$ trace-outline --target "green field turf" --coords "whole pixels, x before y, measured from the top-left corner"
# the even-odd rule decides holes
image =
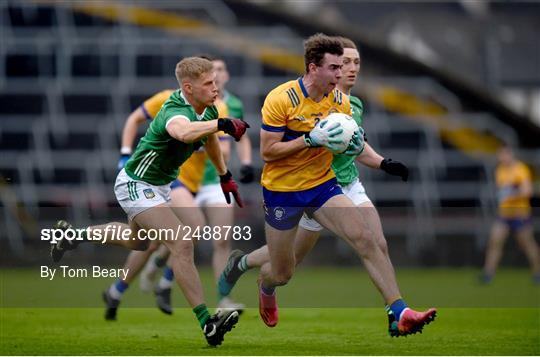
[[[492,286],[485,287],[476,285],[474,270],[415,270],[400,269],[398,274],[405,296],[411,305],[425,307],[427,299],[440,309],[437,320],[425,328],[424,333],[397,339],[388,337],[386,318],[375,291],[363,271],[349,268],[303,268],[288,286],[278,290],[282,307],[279,326],[269,329],[260,321],[256,307],[255,273],[250,273],[239,284],[236,296],[251,307],[242,316],[236,329],[227,335],[224,344],[218,348],[208,348],[190,309],[177,308],[173,316],[166,316],[151,306],[153,297],[139,293],[136,282],[126,294],[123,306],[136,306],[119,310],[119,321],[105,322],[98,295],[111,279],[61,279],[46,283],[34,277],[40,273],[37,268],[29,270],[1,270],[2,306],[0,313],[0,355],[58,354],[65,355],[323,355],[422,355],[426,354],[443,355],[540,355],[540,288],[532,284],[525,270],[503,270]],[[211,288],[211,273],[206,268],[201,273],[207,293]],[[183,298],[175,291],[175,306],[184,305]],[[210,304],[216,300],[208,292]],[[62,306],[76,306],[80,307],[58,308]]]

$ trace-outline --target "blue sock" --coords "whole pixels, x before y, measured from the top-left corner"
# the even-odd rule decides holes
[[[266,295],[273,295],[275,291],[275,287],[265,287],[265,286],[261,284],[261,291]]]
[[[401,299],[399,299],[395,301],[389,306],[389,308],[392,312],[397,320],[399,320],[404,309],[407,308],[407,304]]]
[[[120,279],[115,283],[115,284],[116,289],[121,293],[123,293],[128,288],[129,284],[124,281]]]
[[[163,277],[168,280],[171,281],[174,279],[174,274],[173,270],[169,267],[166,267],[163,272]]]

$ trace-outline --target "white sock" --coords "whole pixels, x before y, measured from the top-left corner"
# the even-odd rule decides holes
[[[167,289],[171,288],[173,282],[163,277],[161,277],[158,283],[158,288],[164,290],[162,289]]]
[[[119,300],[122,298],[123,294],[123,292],[120,292],[116,287],[116,283],[114,283],[110,286],[109,291],[109,295],[113,298]]]

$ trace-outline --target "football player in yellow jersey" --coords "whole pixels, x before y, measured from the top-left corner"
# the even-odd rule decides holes
[[[206,215],[211,226],[231,226],[235,217],[231,205],[227,204],[221,190],[218,176],[217,183],[205,186],[200,190],[205,170],[211,164],[203,149],[197,151],[183,164],[177,180],[171,184],[171,207],[186,225],[193,227],[203,227],[206,222],[205,216],[199,207],[206,207]],[[174,276],[169,264],[165,267],[169,254],[167,247],[154,241],[147,250],[130,252],[124,266],[128,273],[125,279],[114,282],[105,293],[114,295],[114,298],[108,298],[115,304],[108,304],[105,316],[108,320],[116,319],[117,310],[121,297],[131,282],[141,273],[141,288],[145,291],[154,290],[158,307],[166,314],[172,314],[170,294]],[[139,126],[155,117],[164,103],[174,91],[170,90],[163,90],[146,100],[127,117],[122,136],[121,157],[117,167],[121,170],[129,157]],[[227,104],[223,99],[226,92],[224,88],[230,77],[222,60],[205,56],[198,56],[211,60],[216,75],[215,80],[218,91],[218,98],[215,103],[221,118],[230,116]],[[247,183],[253,180],[251,164],[251,144],[248,137],[244,136],[238,143],[238,155],[242,164],[241,181]],[[217,280],[225,265],[231,249],[229,238],[220,240],[213,240],[213,266]],[[222,132],[219,136],[221,149],[226,161],[231,151],[230,137]],[[242,310],[244,305],[236,303],[229,298],[223,298],[217,307]],[[153,277],[158,269],[165,266],[164,273],[157,285],[153,288]],[[244,116],[238,98],[231,95],[237,102],[233,103],[234,108],[233,113],[237,116]],[[142,269],[148,261],[148,268]],[[223,209],[225,206],[232,209]]]
[[[482,283],[491,283],[502,256],[504,244],[509,235],[513,233],[529,261],[535,282],[540,284],[540,254],[538,245],[533,236],[533,228],[531,222],[531,210],[530,199],[533,193],[531,175],[530,171],[524,163],[516,159],[511,148],[505,145],[498,151],[498,165],[495,172],[495,177],[499,207],[498,212],[499,218],[494,222],[486,251],[485,263],[481,279]]]
[[[304,213],[315,218],[318,222],[348,242],[362,259],[372,280],[382,295],[387,306],[390,335],[400,336],[418,332],[436,317],[436,309],[430,309],[424,312],[417,312],[409,308],[401,297],[392,265],[378,244],[374,233],[366,226],[361,213],[350,199],[344,195],[336,180],[331,167],[333,154],[327,149],[338,140],[341,129],[336,125],[324,123],[324,117],[333,112],[351,114],[349,98],[335,88],[341,76],[343,48],[340,39],[318,34],[306,39],[304,55],[307,73],[297,80],[280,85],[269,93],[262,108],[261,155],[265,162],[262,178],[266,226],[266,238],[271,262],[262,266],[259,282],[259,309],[261,317],[268,326],[273,327],[278,323],[278,311],[275,288],[288,282],[294,273],[295,263],[295,237],[299,221]],[[364,148],[363,133],[359,128],[345,153],[352,155],[359,155]]]
[[[365,225],[374,233],[377,242],[389,261],[388,247],[377,210],[367,195],[366,191],[359,180],[359,173],[353,161],[357,161],[368,167],[375,169],[380,169],[391,175],[400,176],[404,182],[408,180],[408,168],[398,161],[382,158],[366,141],[363,152],[357,156],[351,156],[339,154],[334,156],[332,167],[336,176],[337,180],[343,191],[360,210],[364,218]],[[229,261],[218,282],[218,290],[221,296],[228,296],[239,278],[243,273],[252,268],[259,267],[269,261],[268,247],[265,245],[247,254],[239,250],[234,250],[229,257]],[[336,87],[350,98],[353,117],[360,126],[363,122],[363,105],[360,99],[349,94],[357,79],[360,71],[360,54],[354,42],[346,38],[338,37],[341,41],[344,49],[343,58],[342,75]],[[295,240],[295,263],[298,265],[317,243],[322,228],[313,218],[309,218],[304,214],[300,220]]]

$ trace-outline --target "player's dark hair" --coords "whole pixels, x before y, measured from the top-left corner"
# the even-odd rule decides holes
[[[309,64],[313,63],[317,66],[321,66],[325,54],[327,53],[340,56],[343,55],[343,47],[341,41],[335,37],[331,37],[321,33],[317,33],[304,41],[304,56],[306,72],[307,73],[309,69]]]

